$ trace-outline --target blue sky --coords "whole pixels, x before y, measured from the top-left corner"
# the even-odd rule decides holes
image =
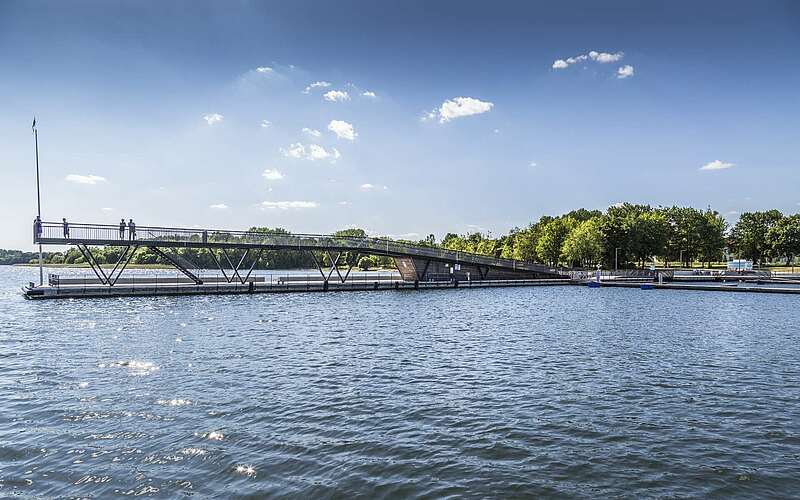
[[[800,121],[800,4],[793,2],[515,2],[8,2],[0,2],[0,186],[0,247],[28,248],[35,203],[31,117],[39,117],[44,219],[111,223],[133,216],[139,225],[226,227],[281,226],[297,232],[327,232],[354,225],[376,234],[413,238],[479,230],[497,235],[541,217],[581,207],[602,209],[620,201],[714,207],[733,221],[743,211],[774,208],[793,213],[799,209],[798,136]]]

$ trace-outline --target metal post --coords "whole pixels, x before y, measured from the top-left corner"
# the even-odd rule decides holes
[[[36,127],[36,119],[34,118],[32,126],[35,140],[35,153],[36,175],[37,203],[37,215],[39,220],[41,221],[41,210],[40,187],[39,162],[38,153],[38,130]],[[38,250],[39,256],[39,270],[40,280],[39,285],[43,287],[43,260],[42,245],[40,241]]]
[[[616,247],[615,250],[615,274],[618,270],[618,253],[619,247]]]

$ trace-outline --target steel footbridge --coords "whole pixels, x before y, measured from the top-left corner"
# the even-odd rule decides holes
[[[145,247],[173,266],[198,286],[204,283],[197,266],[175,251],[181,248],[205,249],[211,254],[218,269],[229,283],[236,281],[246,283],[263,251],[275,250],[309,252],[326,284],[336,273],[336,279],[344,284],[359,256],[386,256],[394,259],[403,281],[408,282],[420,282],[442,280],[454,281],[549,279],[569,279],[569,274],[559,269],[532,262],[502,258],[396,241],[386,238],[280,233],[260,231],[237,231],[210,229],[116,225],[52,222],[36,222],[33,228],[34,244],[76,246],[102,285],[114,286],[137,252]],[[92,252],[92,247],[109,247],[121,248],[118,261],[103,268]],[[330,268],[324,269],[320,261],[320,255],[327,255]],[[357,256],[346,260],[350,263],[341,262],[346,254]],[[238,250],[239,258],[231,258],[232,250]]]

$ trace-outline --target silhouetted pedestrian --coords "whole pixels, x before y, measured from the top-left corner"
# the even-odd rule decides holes
[[[65,239],[69,239],[70,235],[69,227],[69,223],[67,222],[66,218],[62,218],[63,234]]]
[[[42,222],[40,216],[37,215],[35,219],[34,220],[34,232],[36,239],[37,239],[41,238],[42,234]]]
[[[131,219],[129,219],[128,227],[129,233],[129,240],[135,240],[136,236],[136,227],[134,221]]]
[[[119,224],[119,239],[124,240],[125,236],[125,230],[126,224],[124,220],[124,218],[122,218]]]

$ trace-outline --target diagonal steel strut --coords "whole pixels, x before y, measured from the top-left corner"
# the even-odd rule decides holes
[[[160,249],[154,246],[149,246],[148,249],[160,256],[172,264],[173,266],[195,282],[198,285],[202,284],[202,280],[197,276],[191,272],[184,266],[177,261],[174,257],[167,254]]]

